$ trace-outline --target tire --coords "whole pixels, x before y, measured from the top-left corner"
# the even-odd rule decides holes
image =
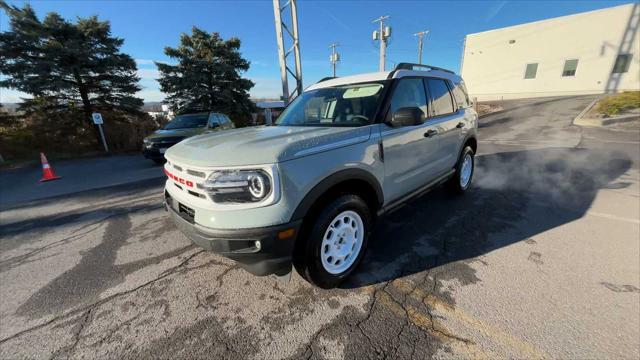
[[[312,219],[305,233],[306,237],[303,241],[294,261],[297,271],[308,281],[318,287],[327,289],[336,287],[350,275],[361,261],[367,246],[372,224],[371,212],[365,201],[356,195],[340,195],[321,209]]]
[[[455,173],[447,182],[446,186],[450,192],[457,195],[464,194],[471,186],[473,177],[475,170],[475,155],[473,150],[470,146],[466,146],[461,153],[455,168]]]

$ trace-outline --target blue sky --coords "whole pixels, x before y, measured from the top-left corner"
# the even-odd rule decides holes
[[[388,50],[387,68],[392,67],[395,62],[417,62],[417,38],[411,34],[427,29],[431,31],[425,39],[423,62],[452,69],[458,71],[464,35],[517,24],[629,3],[630,1],[399,1],[317,1],[299,0],[298,9],[303,76],[305,86],[331,74],[328,44],[338,41],[341,60],[338,66],[338,75],[377,71],[378,63],[378,48],[370,36],[375,27],[370,21],[382,15],[389,15],[388,24],[394,29]],[[180,33],[189,32],[194,25],[211,32],[220,32],[224,39],[235,35],[242,40],[241,54],[253,64],[245,76],[257,83],[250,93],[254,97],[279,98],[281,91],[272,4],[271,0],[255,1],[79,1],[75,0],[49,1],[29,1],[40,17],[54,10],[67,19],[97,15],[102,20],[110,20],[113,34],[126,39],[122,50],[136,59],[143,89],[138,95],[149,101],[158,101],[164,98],[155,79],[158,75],[153,61],[171,61],[163,53],[164,46],[177,46]],[[0,89],[0,102],[18,102],[20,93],[6,89]],[[0,31],[8,31],[8,19],[4,12],[0,10]],[[26,1],[10,1],[21,7]]]

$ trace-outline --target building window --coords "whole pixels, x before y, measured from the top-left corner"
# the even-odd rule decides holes
[[[525,79],[534,79],[536,78],[538,63],[530,63],[532,64],[527,64],[526,67],[524,78]]]
[[[563,77],[571,76],[575,76],[575,75],[577,68],[578,63],[578,59],[569,59],[571,60],[566,60],[564,66],[562,74]]]
[[[624,73],[628,72],[632,57],[632,54],[619,54],[616,59],[613,69],[612,73]]]

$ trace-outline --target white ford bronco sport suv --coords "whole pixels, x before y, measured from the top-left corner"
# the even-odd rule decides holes
[[[180,230],[201,247],[237,261],[245,270],[257,275],[289,275],[293,264],[302,276],[319,287],[333,288],[352,273],[362,258],[375,220],[388,211],[444,182],[453,192],[462,193],[470,187],[474,171],[474,157],[477,147],[477,115],[471,106],[462,79],[451,71],[431,66],[401,63],[392,71],[325,79],[311,86],[289,104],[273,126],[252,127],[195,136],[178,143],[167,150],[165,200],[167,209]]]

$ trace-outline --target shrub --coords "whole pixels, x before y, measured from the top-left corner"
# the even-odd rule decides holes
[[[633,109],[640,108],[640,91],[629,91],[609,96],[599,101],[596,110],[601,113],[611,116]]]
[[[54,157],[58,155],[65,156],[80,156],[102,151],[102,144],[97,143],[96,130],[85,121],[83,121],[84,112],[71,110],[57,113],[36,112],[20,117],[7,118],[0,122],[0,153],[7,160],[19,160],[37,158],[39,152],[44,151]],[[102,111],[104,123],[103,128],[111,152],[135,151],[140,150],[143,138],[157,128],[156,124],[148,114],[142,113],[135,115]]]

